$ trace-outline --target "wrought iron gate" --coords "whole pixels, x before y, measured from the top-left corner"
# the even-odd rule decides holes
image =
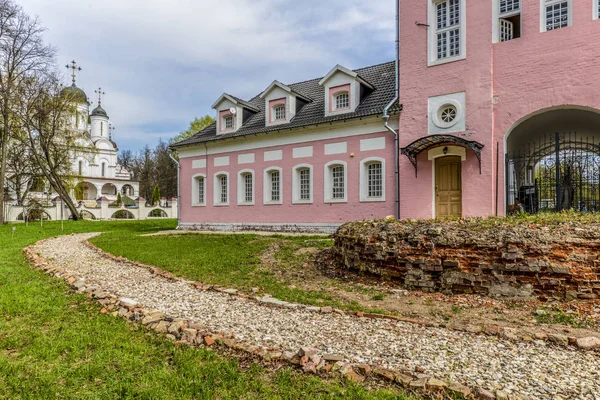
[[[543,137],[539,142],[518,146],[518,151],[508,152],[506,156],[506,199],[508,212],[524,211],[530,213],[536,213],[542,211],[557,211],[569,209],[586,212],[600,212],[600,142],[598,138],[579,136],[575,133],[557,133]]]

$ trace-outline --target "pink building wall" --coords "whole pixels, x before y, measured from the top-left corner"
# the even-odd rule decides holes
[[[428,23],[427,0],[402,0],[400,4],[400,41],[401,45],[400,68],[400,102],[404,105],[400,118],[399,139],[401,148],[421,137],[428,135],[428,97],[466,91],[466,131],[454,134],[484,144],[481,164],[482,174],[473,152],[467,148],[467,160],[462,164],[463,200],[463,216],[486,216],[496,214],[496,199],[500,216],[505,213],[504,146],[505,136],[519,121],[542,109],[570,105],[600,108],[600,87],[597,62],[600,51],[597,44],[600,40],[600,20],[592,20],[592,0],[573,0],[573,26],[553,31],[540,33],[540,1],[522,1],[522,33],[520,38],[501,43],[492,44],[492,29],[497,29],[492,17],[492,1],[467,1],[466,20],[466,59],[428,67],[427,62],[427,30],[436,28],[416,25],[415,22]],[[423,152],[418,159],[418,178],[411,163],[403,155],[400,159],[401,218],[431,218],[433,214],[433,190],[432,163]],[[496,162],[496,145],[500,154],[498,166]]]
[[[394,162],[393,137],[388,131],[379,133],[362,135],[240,151],[181,159],[181,221],[185,224],[215,223],[220,224],[248,223],[299,224],[340,224],[344,222],[364,219],[381,218],[394,214]],[[361,160],[371,157],[379,157],[385,159],[385,181],[386,202],[360,202],[359,197],[359,172]],[[324,165],[331,161],[343,161],[347,163],[347,203],[324,203]],[[292,173],[295,165],[308,164],[313,165],[313,204],[292,204]],[[282,167],[282,205],[263,204],[264,170],[270,167]],[[247,169],[253,170],[255,175],[254,188],[254,205],[237,205],[238,172]],[[229,206],[213,206],[214,174],[221,171],[229,172]],[[206,206],[192,206],[192,177],[198,173],[206,174]],[[360,151],[360,140],[385,137],[385,149]],[[347,142],[347,151],[343,154],[325,155],[325,144]],[[293,158],[293,148],[313,146],[313,157]],[[264,152],[282,149],[282,161],[264,161]],[[238,165],[238,154],[255,153],[255,163]],[[229,166],[214,166],[214,157],[230,156]],[[206,159],[206,168],[192,169],[193,160]]]

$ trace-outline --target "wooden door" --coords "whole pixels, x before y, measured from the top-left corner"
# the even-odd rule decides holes
[[[462,192],[461,169],[461,158],[456,156],[448,156],[435,159],[435,196],[436,218],[458,217],[462,217]]]

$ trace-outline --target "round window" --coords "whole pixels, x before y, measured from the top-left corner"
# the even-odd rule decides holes
[[[450,124],[454,122],[457,116],[457,110],[455,106],[451,105],[445,105],[440,108],[439,115],[439,119],[442,123],[446,124]]]

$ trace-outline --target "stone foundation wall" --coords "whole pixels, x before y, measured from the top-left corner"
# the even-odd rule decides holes
[[[336,232],[333,252],[334,260],[340,267],[366,272],[402,282],[406,287],[427,291],[440,291],[448,293],[472,293],[498,297],[525,298],[593,299],[600,296],[600,223],[562,223],[551,226],[503,223],[498,220],[475,220],[471,221],[451,221],[442,223],[390,221],[373,221],[345,224]]]

